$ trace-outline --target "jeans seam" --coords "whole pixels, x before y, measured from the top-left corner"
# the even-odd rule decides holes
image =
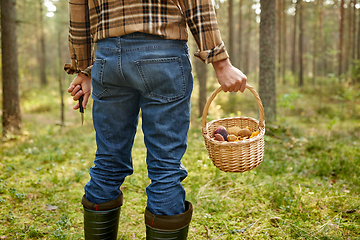
[[[122,61],[121,44],[121,40],[119,37],[118,41],[118,45],[120,48],[120,50],[118,54],[118,69],[121,79],[122,82],[129,87],[132,86],[126,81],[123,71],[122,65]]]

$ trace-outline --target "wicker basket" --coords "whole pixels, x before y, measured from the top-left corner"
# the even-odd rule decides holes
[[[265,128],[264,111],[261,100],[259,96],[253,87],[247,84],[246,88],[252,92],[257,101],[259,109],[259,120],[248,117],[234,117],[215,120],[208,123],[206,121],[208,110],[211,103],[215,97],[222,89],[222,86],[215,90],[209,98],[204,108],[202,118],[202,133],[209,156],[215,166],[219,169],[225,172],[243,172],[248,171],[258,166],[262,162],[264,153],[264,142]],[[244,128],[248,126],[255,130],[259,131],[259,134],[255,137],[245,140],[240,140],[236,142],[222,142],[213,139],[213,134],[216,128],[221,125],[227,128],[235,125]]]

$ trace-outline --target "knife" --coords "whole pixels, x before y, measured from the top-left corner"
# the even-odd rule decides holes
[[[81,114],[81,120],[83,126],[84,118],[84,109],[82,104],[83,102],[83,94],[79,99],[79,110]]]

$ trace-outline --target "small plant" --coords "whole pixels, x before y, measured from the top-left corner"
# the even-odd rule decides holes
[[[52,234],[52,235],[55,239],[59,239],[61,240],[66,239],[67,235],[61,228],[62,227],[58,227]]]
[[[55,222],[55,224],[64,229],[65,228],[69,228],[70,224],[70,220],[67,216],[63,214],[58,221]]]
[[[353,63],[351,69],[351,78],[353,79],[353,83],[354,82],[360,83],[360,60],[353,60]]]
[[[14,198],[14,196],[19,200],[21,201],[25,199],[26,195],[23,193],[16,192],[18,191],[14,188],[10,188],[9,193],[10,191],[10,193]]]
[[[35,239],[41,239],[45,234],[39,230],[34,227],[35,226],[30,226],[27,231],[26,234],[28,238]]]
[[[294,101],[303,97],[304,96],[300,94],[295,91],[289,94],[285,94],[281,95],[278,96],[277,104],[279,107],[288,108],[292,110],[295,109],[295,105]]]
[[[75,179],[73,179],[77,182],[80,182],[84,177],[86,175],[85,171],[81,170],[77,171],[75,173]]]

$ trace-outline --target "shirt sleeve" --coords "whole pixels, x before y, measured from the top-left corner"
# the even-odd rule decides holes
[[[214,8],[211,0],[180,0],[178,1],[188,26],[199,48],[195,55],[198,58],[206,64],[230,58],[226,50],[224,43],[222,41]]]
[[[90,77],[93,60],[93,42],[90,31],[89,11],[88,4],[88,0],[69,0],[69,33],[68,37],[69,45],[69,50],[71,59],[71,63],[65,64],[64,69],[68,74],[72,74],[80,72]]]

